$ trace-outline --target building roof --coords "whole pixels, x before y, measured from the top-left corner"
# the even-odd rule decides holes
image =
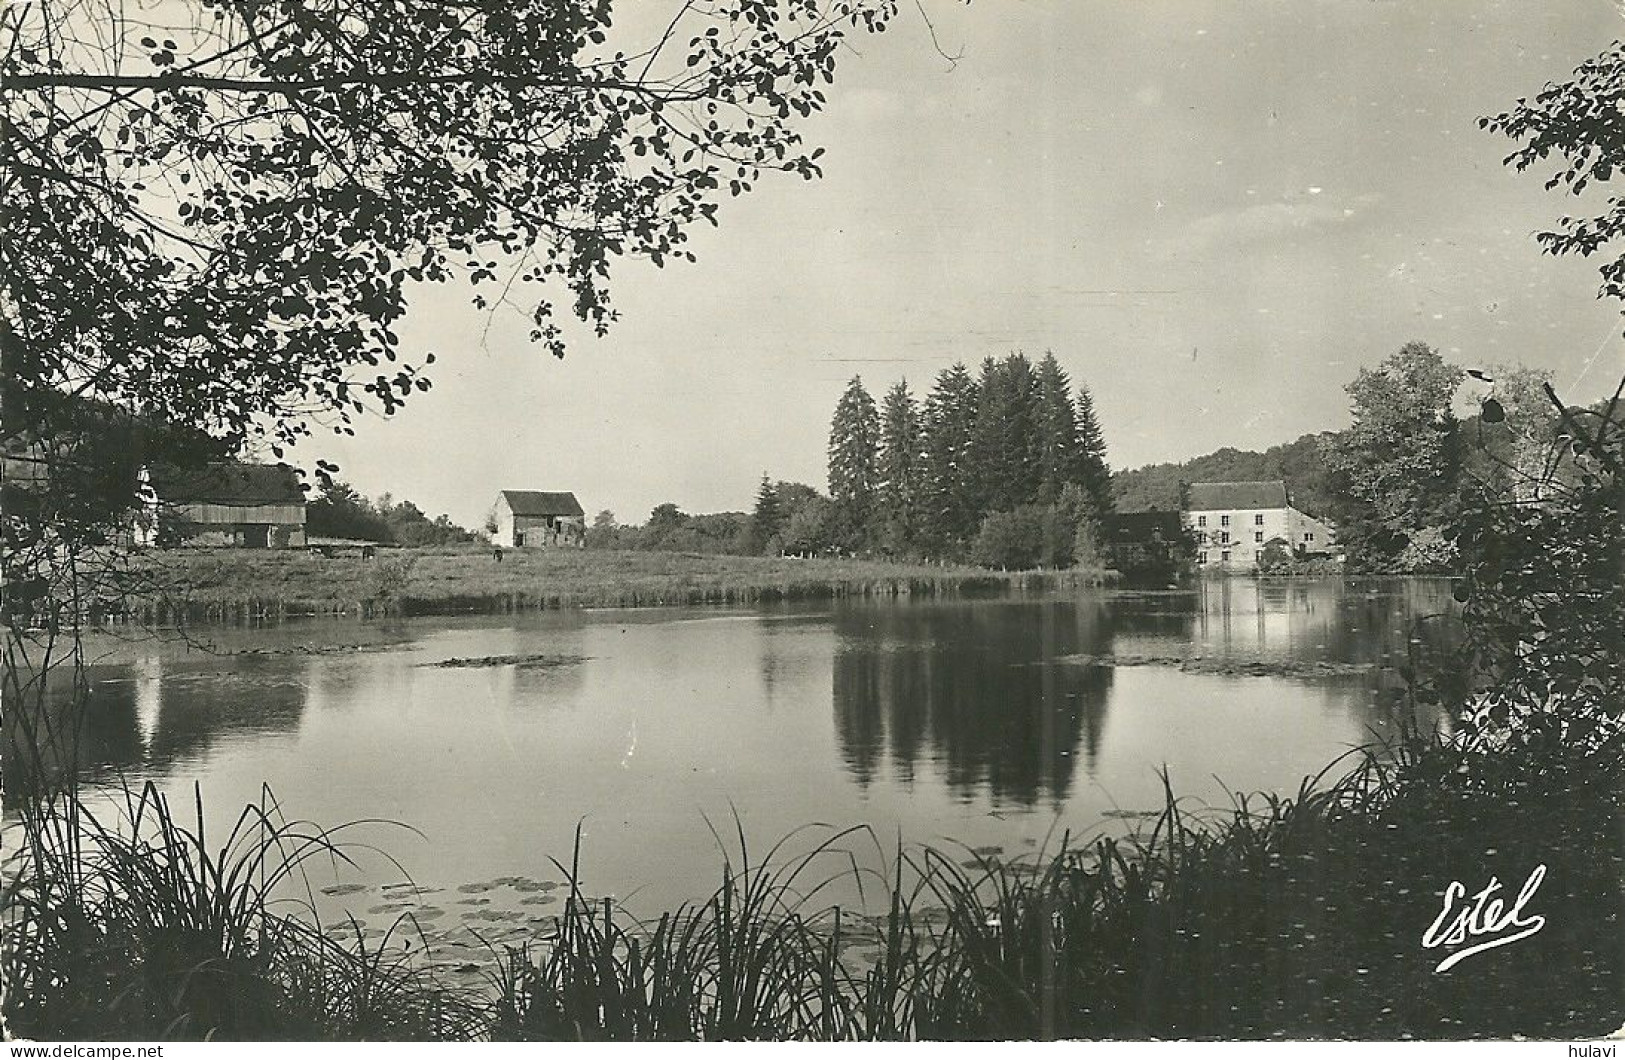
[[[1205,511],[1230,509],[1249,510],[1284,508],[1290,506],[1287,489],[1283,480],[1270,481],[1193,483],[1189,485],[1187,507],[1188,511]]]
[[[502,490],[501,495],[514,515],[525,516],[584,516],[584,511],[572,492],[533,491],[525,490]]]
[[[153,489],[163,503],[206,503],[241,506],[306,504],[306,498],[297,470],[285,464],[267,465],[232,463],[213,464],[198,468],[180,468],[156,466],[151,471]]]

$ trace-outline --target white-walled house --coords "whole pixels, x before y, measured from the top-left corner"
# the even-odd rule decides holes
[[[1268,481],[1191,483],[1184,513],[1185,525],[1197,536],[1197,570],[1216,572],[1246,572],[1258,567],[1271,543],[1283,545],[1296,556],[1329,553],[1335,543],[1334,529],[1327,523],[1304,513],[1293,506],[1283,480]]]
[[[496,532],[493,543],[499,546],[517,548],[554,546],[579,547],[584,546],[585,512],[572,492],[514,490],[502,490],[495,506]]]

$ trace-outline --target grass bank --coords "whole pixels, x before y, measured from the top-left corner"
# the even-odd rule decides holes
[[[738,835],[711,898],[649,917],[570,885],[565,911],[524,943],[501,948],[485,990],[449,988],[396,946],[341,944],[270,906],[271,890],[309,858],[346,857],[341,835],[281,819],[269,799],[246,809],[234,833],[210,843],[149,789],[132,795],[123,820],[104,826],[71,797],[35,803],[25,820],[24,873],[4,897],[6,1015],[15,1034],[46,1039],[274,1038],[575,1039],[1356,1038],[1595,1037],[1616,1029],[1625,988],[1625,746],[1617,729],[1602,743],[1536,735],[1513,755],[1434,737],[1359,761],[1347,776],[1306,780],[1296,796],[1240,799],[1224,812],[1194,813],[1170,793],[1162,816],[1137,837],[1060,846],[1027,864],[966,857],[964,849],[885,847],[863,828],[831,835],[812,856],[750,860]],[[1493,878],[1505,905],[1536,879],[1523,916],[1543,921],[1534,935],[1439,968],[1476,938],[1429,946],[1425,938],[1460,881],[1466,909]],[[880,916],[853,916],[819,899],[828,881],[852,873],[884,900]],[[839,854],[866,845],[865,871]]]
[[[619,551],[551,550],[505,550],[499,563],[489,549],[380,550],[375,558],[325,557],[301,551],[190,550],[148,553],[132,558],[126,583],[141,589],[102,604],[105,616],[151,623],[228,622],[316,615],[443,615],[576,607],[689,605],[872,596],[988,594],[1020,589],[1051,589],[1103,583],[1108,574],[1100,571],[1008,572],[855,559],[800,559]]]

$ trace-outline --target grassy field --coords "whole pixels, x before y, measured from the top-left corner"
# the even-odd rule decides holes
[[[150,553],[136,559],[132,569],[142,592],[106,611],[145,621],[227,622],[308,615],[432,615],[593,606],[655,606],[872,596],[984,593],[1101,584],[1107,576],[1101,571],[1007,572],[854,559],[799,559],[666,553],[567,550],[505,551],[499,563],[488,549],[381,550],[375,558],[322,556],[300,551],[192,550]]]

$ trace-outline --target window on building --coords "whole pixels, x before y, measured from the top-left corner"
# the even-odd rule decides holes
[[[1254,526],[1263,526],[1265,522],[1264,514],[1260,513],[1254,515]]]
[[[1197,561],[1199,565],[1206,565],[1209,561],[1209,554],[1206,552],[1199,552],[1197,556]]]
[[[1303,535],[1303,541],[1309,542],[1314,540],[1314,534],[1311,532],[1305,532]]]
[[[1217,538],[1220,544],[1229,543],[1230,537],[1227,531],[1218,531]]]
[[[1197,517],[1197,523],[1198,527],[1205,527],[1207,524],[1207,518],[1204,514]]]
[[[1255,562],[1262,562],[1264,555],[1263,550],[1255,550],[1254,554]]]
[[[1226,514],[1220,516],[1220,525],[1227,527],[1230,525],[1230,516]]]
[[[1221,562],[1229,562],[1231,558],[1231,554],[1230,551],[1221,551]]]
[[[1264,539],[1264,535],[1262,531],[1256,531],[1253,536],[1255,543],[1262,543]]]

